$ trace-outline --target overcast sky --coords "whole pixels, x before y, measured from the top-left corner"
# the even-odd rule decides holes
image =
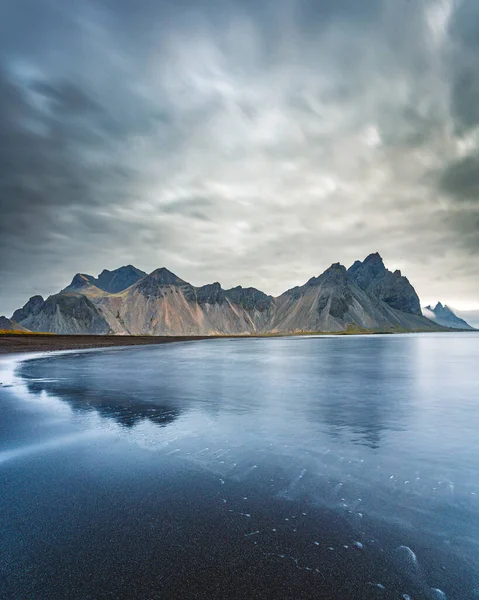
[[[346,265],[378,250],[390,268],[400,268],[410,279],[425,304],[438,300],[462,308],[479,308],[479,1],[467,0],[3,0],[0,6],[0,311],[8,315],[34,294],[50,295],[68,284],[75,272],[93,273],[131,263],[147,272],[163,265],[197,286],[217,280],[224,286],[251,285],[275,295],[318,274],[337,260]]]

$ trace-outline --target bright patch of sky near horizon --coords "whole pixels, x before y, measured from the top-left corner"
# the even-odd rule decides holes
[[[56,0],[6,0],[0,9],[0,210],[0,313],[10,314],[36,292],[48,296],[68,284],[75,272],[96,273],[130,263],[148,272],[163,265],[197,286],[217,280],[224,286],[251,285],[275,295],[316,275],[336,261],[347,265],[378,250],[390,269],[400,268],[415,286],[424,305],[438,301],[463,309],[479,308],[479,4],[474,0],[291,0],[189,0],[177,1],[77,0],[67,4]]]

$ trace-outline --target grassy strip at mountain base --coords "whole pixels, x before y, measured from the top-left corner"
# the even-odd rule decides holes
[[[37,336],[37,335],[41,336],[45,335],[48,336],[52,336],[56,334],[49,332],[32,332],[30,331],[18,330],[0,329],[0,336],[3,335],[24,335],[29,336],[33,335]]]
[[[151,345],[169,343],[180,341],[189,341],[211,339],[262,338],[302,336],[361,335],[389,334],[422,333],[426,330],[410,330],[398,328],[383,330],[371,330],[350,324],[346,330],[333,332],[309,331],[281,332],[275,332],[260,334],[244,334],[228,335],[224,334],[204,335],[176,336],[128,335],[97,335],[75,334],[55,334],[47,332],[32,332],[0,330],[0,354],[23,352],[43,352],[89,348],[113,347],[143,345]],[[441,327],[434,331],[443,332],[459,331]]]
[[[253,337],[274,337],[297,336],[325,336],[360,335],[376,335],[416,333],[446,332],[455,331],[463,331],[461,330],[455,330],[439,326],[435,329],[410,329],[398,327],[386,329],[367,329],[356,325],[350,324],[345,330],[337,331],[303,331],[299,330],[292,332],[274,332],[256,335]]]

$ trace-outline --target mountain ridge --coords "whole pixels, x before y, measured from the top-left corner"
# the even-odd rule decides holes
[[[111,271],[104,269],[96,278],[90,275],[82,273],[77,273],[73,278],[71,283],[63,291],[76,291],[84,289],[85,287],[92,286],[104,292],[115,294],[123,291],[135,283],[140,279],[146,277],[147,273],[137,268],[130,264]]]
[[[287,290],[278,297],[270,296],[255,288],[238,286],[225,290],[218,281],[198,287],[182,279],[165,267],[161,267],[147,274],[131,265],[111,271],[104,270],[97,278],[81,273],[76,274],[69,285],[59,293],[44,300],[41,296],[34,296],[11,316],[13,320],[33,331],[50,331],[57,333],[96,333],[173,335],[250,334],[323,331],[328,332],[344,331],[353,326],[373,330],[437,330],[438,325],[422,315],[418,296],[407,278],[399,271],[391,272],[386,268],[380,254],[370,254],[364,261],[357,261],[348,269],[339,263],[334,263],[320,275],[311,278],[304,284]]]
[[[433,307],[430,305],[426,306],[422,313],[428,318],[436,322],[443,326],[458,329],[471,330],[475,329],[470,324],[456,314],[450,307],[439,302]]]

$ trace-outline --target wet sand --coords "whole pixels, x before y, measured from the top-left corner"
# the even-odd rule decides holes
[[[291,600],[478,600],[479,482],[475,457],[479,454],[476,365],[479,359],[478,333],[430,335],[255,339],[175,344],[159,348],[103,349],[97,352],[48,353],[33,360],[26,354],[0,360],[0,600],[125,599]]]

